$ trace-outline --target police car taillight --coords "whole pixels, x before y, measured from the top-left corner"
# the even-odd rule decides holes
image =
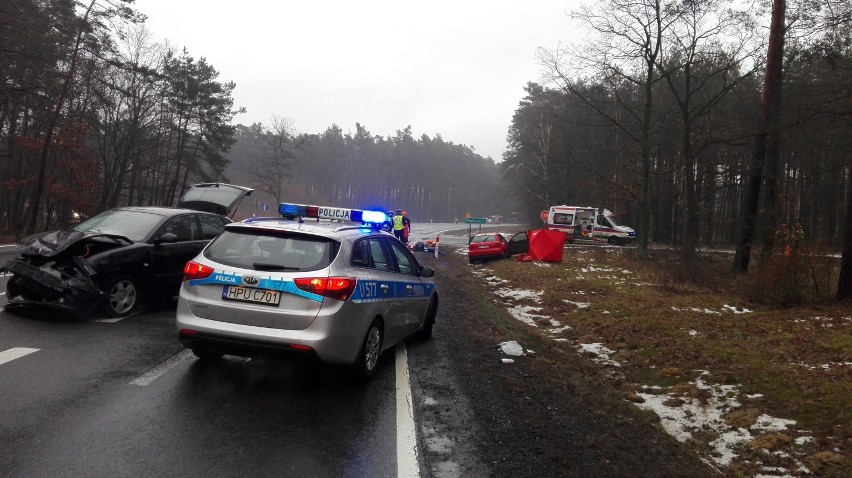
[[[309,292],[339,300],[344,301],[349,299],[354,291],[356,283],[356,279],[351,277],[319,277],[317,278],[298,278],[294,279],[295,285],[300,289]]]
[[[202,279],[209,277],[213,273],[214,269],[208,266],[197,263],[193,261],[186,262],[184,269],[184,273],[183,280],[185,281],[189,280]]]

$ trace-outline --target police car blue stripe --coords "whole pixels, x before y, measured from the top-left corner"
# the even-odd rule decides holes
[[[298,288],[293,281],[266,278],[260,280],[257,288],[284,292],[293,295],[317,302],[323,302],[323,296],[316,294]],[[208,277],[203,279],[196,279],[188,281],[190,286],[219,284],[240,286],[242,283],[242,276],[240,275],[225,273],[215,273]]]
[[[374,280],[358,280],[355,290],[350,300],[357,303],[366,303],[390,300],[398,300],[402,301],[419,300],[426,297],[430,297],[435,288],[434,284],[415,282],[405,282]],[[388,285],[389,287],[386,292],[379,287],[382,285]],[[406,287],[410,285],[413,288],[409,291]]]

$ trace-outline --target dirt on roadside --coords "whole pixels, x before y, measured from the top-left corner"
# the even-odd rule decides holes
[[[567,346],[543,337],[514,319],[473,276],[463,257],[448,251],[437,259],[428,254],[417,254],[421,263],[436,269],[435,279],[440,293],[439,313],[432,341],[409,343],[409,357],[422,470],[424,477],[673,477],[719,476],[717,472],[699,459],[693,452],[663,431],[652,414],[635,409],[612,385],[608,372]],[[509,364],[497,346],[505,341],[518,341],[526,353]]]

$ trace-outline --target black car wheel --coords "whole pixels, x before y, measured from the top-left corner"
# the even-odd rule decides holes
[[[417,337],[422,340],[428,340],[432,337],[433,327],[436,319],[438,303],[437,298],[433,296],[430,301],[424,321],[423,327],[418,332]]]
[[[111,317],[124,317],[132,313],[137,307],[140,297],[139,289],[136,281],[131,276],[117,276],[111,280],[107,289],[107,301],[105,305],[105,312]]]
[[[616,237],[614,236],[612,236],[608,238],[608,243],[611,245],[617,246],[621,244],[620,240]]]
[[[7,299],[10,300],[17,297],[21,295],[20,290],[17,283],[17,278],[13,275],[8,281],[6,286],[7,292]]]
[[[378,320],[374,319],[370,325],[361,347],[358,359],[355,364],[355,372],[360,378],[367,379],[371,378],[375,373],[379,360],[383,338],[383,334],[381,326]]]

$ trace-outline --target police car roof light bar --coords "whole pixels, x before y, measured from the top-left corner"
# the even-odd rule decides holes
[[[291,219],[314,218],[319,219],[347,221],[370,224],[376,227],[388,220],[386,213],[382,211],[363,210],[320,206],[306,205],[287,203],[281,203],[279,206],[279,212],[284,218]]]

